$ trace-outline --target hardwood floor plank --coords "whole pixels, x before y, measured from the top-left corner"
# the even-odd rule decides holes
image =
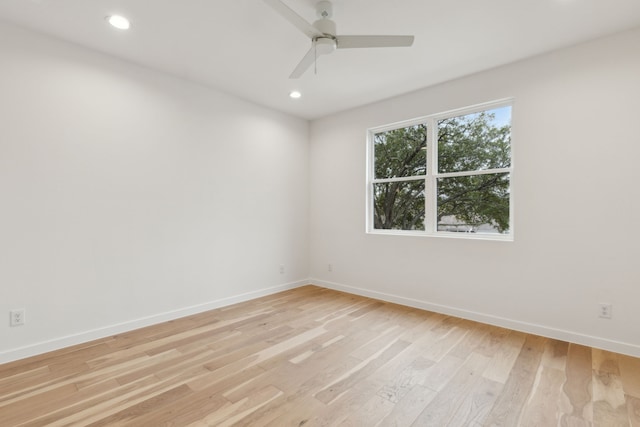
[[[490,326],[488,335],[479,345],[474,351],[489,357],[491,357],[495,360],[496,354],[500,353],[502,347],[506,345],[517,347],[518,353],[525,339],[525,334],[512,331],[503,328]]]
[[[358,410],[352,412],[336,425],[342,427],[354,427],[369,426],[373,427],[378,426],[381,421],[392,412],[395,406],[392,402],[382,397],[375,395]]]
[[[412,425],[417,418],[428,404],[437,396],[437,392],[420,385],[414,385],[394,406],[393,410],[385,417],[381,421],[378,427],[402,427]]]
[[[541,359],[546,339],[532,335],[528,335],[516,360],[502,392],[496,402],[485,422],[487,426],[516,426],[520,421],[524,405],[532,389]]]
[[[102,418],[97,421],[87,425],[87,427],[98,427],[107,426],[125,423],[153,411],[156,411],[166,404],[175,399],[178,399],[190,393],[189,387],[183,384],[147,399],[134,405],[129,406],[122,410],[106,417]]]
[[[529,397],[524,405],[520,421],[522,426],[534,427],[548,425],[558,425],[560,415],[563,411],[562,407],[563,387],[566,382],[565,369],[569,344],[554,340],[547,340],[545,344],[544,349],[534,383]]]
[[[371,302],[365,306],[351,313],[348,315],[354,318],[359,318],[374,310],[383,306],[384,304],[383,302],[373,301]]]
[[[307,286],[125,333],[0,366],[0,426],[180,426],[231,425],[256,427],[347,426],[515,426],[640,426],[640,359],[393,304],[312,286]]]
[[[630,424],[626,398],[623,388],[617,356],[613,353],[595,349],[592,353],[592,384],[593,394],[592,398],[593,404],[593,419],[594,425],[613,426],[621,426],[628,427]]]
[[[65,408],[60,408],[56,411],[52,413],[42,412],[31,412],[32,419],[26,424],[53,426],[81,425],[83,420],[93,417],[96,419],[110,414],[109,410],[122,401],[137,394],[143,394],[152,389],[158,382],[156,378],[152,377],[148,377],[141,380],[123,387],[119,385],[115,389],[97,394],[88,399],[80,400]]]
[[[464,338],[455,345],[448,354],[462,359],[466,359],[473,352],[485,341],[489,333],[492,328],[488,325],[477,324],[469,321],[457,326],[464,332]]]
[[[156,375],[166,369],[175,369],[176,366],[183,366],[184,363],[190,363],[193,358],[199,358],[203,360],[209,360],[211,353],[207,351],[203,353],[199,352],[195,355],[191,354],[183,354],[175,350],[170,350],[163,354],[162,355],[162,359],[151,359],[146,363],[138,365],[138,369],[132,370],[116,377],[116,381],[123,385],[130,383],[150,375]]]
[[[63,418],[75,412],[91,407],[91,402],[95,402],[98,395],[101,399],[109,394],[116,395],[123,391],[119,388],[119,384],[114,380],[109,380],[87,388],[78,392],[59,402],[49,412],[43,412],[43,415],[34,417],[31,413],[29,419],[26,423],[20,425],[29,427],[38,426],[47,426],[55,421]]]
[[[350,355],[361,360],[367,360],[373,355],[379,352],[381,347],[388,345],[389,341],[397,339],[398,332],[398,328],[394,326],[380,332],[373,337],[370,341],[351,352]]]
[[[144,426],[173,426],[180,427],[200,421],[204,416],[212,414],[226,406],[229,406],[229,402],[216,391],[203,390],[166,403],[160,407],[148,412],[120,425],[135,427]]]
[[[490,344],[486,347],[479,350],[482,354],[492,357],[490,365],[483,374],[484,377],[490,380],[504,384],[506,383],[508,379],[525,342],[526,335],[519,333],[513,333],[506,335],[501,335],[497,337],[491,337]]]
[[[542,365],[540,366],[528,400],[524,405],[520,422],[523,427],[527,426],[530,427],[558,425],[560,416],[562,412],[561,405],[562,388],[566,381],[566,376],[564,371]]]
[[[359,371],[360,380],[355,382],[327,405],[325,411],[312,419],[313,425],[337,425],[344,421],[347,414],[359,414],[363,412],[363,407],[376,396],[389,400],[396,394],[389,394],[389,390],[403,385],[408,381],[412,383],[419,380],[419,378],[410,379],[403,375],[409,365],[416,361],[418,353],[407,348],[390,357],[386,363],[377,363],[369,365],[366,370]],[[398,338],[395,342],[404,342]],[[362,366],[362,361],[358,366]],[[404,395],[400,389],[400,394]]]
[[[406,341],[413,343],[423,338],[427,334],[440,322],[442,322],[445,316],[436,313],[426,312],[422,312],[426,315],[417,318],[414,324],[403,332],[400,338]]]
[[[312,348],[301,353],[289,360],[291,363],[298,364],[302,363],[305,360],[314,355],[315,352],[321,351],[333,344],[345,338],[345,335],[340,334],[335,336],[319,344],[312,347]]]
[[[588,424],[593,422],[592,383],[592,349],[587,347],[575,344],[571,344],[568,351],[566,372],[567,380],[563,388],[566,397],[571,406],[571,412],[563,414],[560,419],[562,423]]]
[[[564,371],[566,366],[569,348],[569,343],[552,339],[550,339],[546,342],[544,352],[541,359],[541,366],[553,369]]]
[[[146,385],[141,388],[132,388],[128,393],[122,394],[111,394],[109,400],[102,400],[95,406],[87,406],[83,411],[71,413],[69,416],[63,419],[58,419],[50,424],[52,426],[83,425],[83,426],[92,424],[106,417],[108,417],[138,403],[148,399],[170,389],[170,386],[163,387],[158,385],[158,381],[151,377],[139,382]]]
[[[51,352],[10,363],[0,365],[0,378],[8,377],[27,370],[36,369],[42,366],[48,366],[51,371],[58,367],[66,365],[69,360],[77,363],[78,360],[87,360],[87,355],[105,353],[109,351],[107,343],[110,339],[106,338],[104,339],[82,344]]]
[[[36,386],[46,379],[50,374],[51,372],[48,366],[41,366],[41,367],[30,369],[0,378],[0,389],[8,390],[19,386],[23,388],[27,388],[32,385]]]
[[[417,385],[422,384],[426,379],[434,362],[420,356],[414,360],[388,383],[384,385],[380,391],[378,391],[378,395],[383,397],[393,403],[397,403]]]
[[[620,354],[617,358],[619,363],[619,367],[622,378],[623,386],[625,393],[640,400],[640,375],[637,374],[640,370],[640,358],[635,358],[625,355]]]
[[[68,384],[63,386],[57,387],[42,393],[35,394],[26,399],[22,399],[10,405],[5,405],[0,408],[2,422],[8,425],[16,425],[28,421],[31,416],[30,408],[38,407],[42,407],[44,411],[51,410],[56,407],[60,402],[76,392],[77,388],[72,384]]]
[[[427,369],[426,373],[423,377],[422,384],[429,389],[438,392],[442,390],[461,367],[464,362],[464,360],[454,356],[447,355]]]
[[[425,408],[411,426],[446,426],[455,416],[466,397],[480,379],[490,360],[489,358],[478,353],[472,353],[446,385],[437,395]]]
[[[224,408],[220,411],[214,412],[204,417],[203,421],[198,421],[193,425],[215,425],[221,427],[230,426],[241,421],[245,423],[249,423],[251,414],[283,395],[282,391],[272,386],[267,386],[249,395],[243,399]]]
[[[640,427],[640,399],[627,395],[626,396],[627,410],[630,423],[631,427]]]
[[[336,399],[349,388],[373,372],[388,361],[404,350],[410,344],[404,341],[395,340],[367,359],[364,360],[353,369],[346,373],[339,379],[329,384],[322,390],[316,393],[315,396],[318,400],[327,404]]]
[[[316,426],[321,425],[316,421],[319,413],[321,414],[328,409],[323,403],[312,397],[307,395],[298,395],[287,398],[279,404],[274,405],[270,408],[265,406],[253,413],[251,422],[246,424],[241,423],[238,425],[244,425],[254,427],[289,427]]]
[[[451,426],[482,425],[487,417],[504,386],[503,384],[480,377],[476,383],[469,390],[466,394],[447,425]],[[537,425],[542,426],[543,424]]]

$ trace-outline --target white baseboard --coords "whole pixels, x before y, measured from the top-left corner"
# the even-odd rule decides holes
[[[62,337],[22,347],[0,352],[0,364],[6,363],[41,354],[71,346],[84,343],[160,323],[199,313],[269,295],[309,284],[307,279],[258,290],[188,307],[175,310],[126,322]]]
[[[553,328],[456,308],[399,296],[317,279],[311,278],[229,297],[201,304],[109,326],[5,351],[0,353],[0,364],[18,360],[75,345],[80,344],[164,322],[269,295],[309,284],[385,301],[471,320],[519,331],[603,349],[640,358],[640,346]]]
[[[491,315],[428,302],[370,290],[322,280],[314,278],[309,278],[310,283],[319,286],[348,293],[372,298],[411,307],[453,316],[518,331],[588,346],[625,354],[635,357],[640,357],[640,346],[634,344],[610,340],[605,338],[592,336],[560,329],[551,328],[544,326]]]

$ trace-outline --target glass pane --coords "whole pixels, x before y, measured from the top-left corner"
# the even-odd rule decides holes
[[[408,181],[373,184],[374,208],[374,229],[380,229],[411,230],[424,230],[425,204],[425,180],[413,180]]]
[[[417,176],[426,174],[426,125],[422,124],[378,133],[374,135],[375,174],[375,178],[379,179],[401,177]]]
[[[510,167],[511,155],[510,149],[511,137],[511,106],[506,106],[495,109],[446,119],[438,121],[438,172],[443,173],[484,170]]]
[[[505,173],[501,174],[490,174],[438,179],[438,206],[437,231],[485,233],[498,233],[505,234],[509,232],[509,198],[510,174]]]

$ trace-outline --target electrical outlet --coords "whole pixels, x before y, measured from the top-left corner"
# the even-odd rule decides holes
[[[327,271],[332,272],[333,270],[332,264],[328,264],[327,267]]]
[[[599,306],[599,316],[600,318],[611,319],[612,317],[612,304],[608,303],[600,303]]]
[[[25,309],[17,309],[15,310],[11,310],[10,313],[10,326],[14,327],[15,326],[20,326],[25,324]]]
[[[280,273],[280,274],[284,274],[285,272],[285,267],[284,265],[280,265],[279,269]]]

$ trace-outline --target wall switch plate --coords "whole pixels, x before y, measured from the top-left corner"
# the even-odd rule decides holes
[[[15,326],[20,326],[25,324],[25,309],[17,309],[15,310],[11,310],[10,313],[10,326],[14,327]]]
[[[600,303],[599,306],[599,316],[600,318],[611,319],[612,317],[612,304],[608,303]]]

